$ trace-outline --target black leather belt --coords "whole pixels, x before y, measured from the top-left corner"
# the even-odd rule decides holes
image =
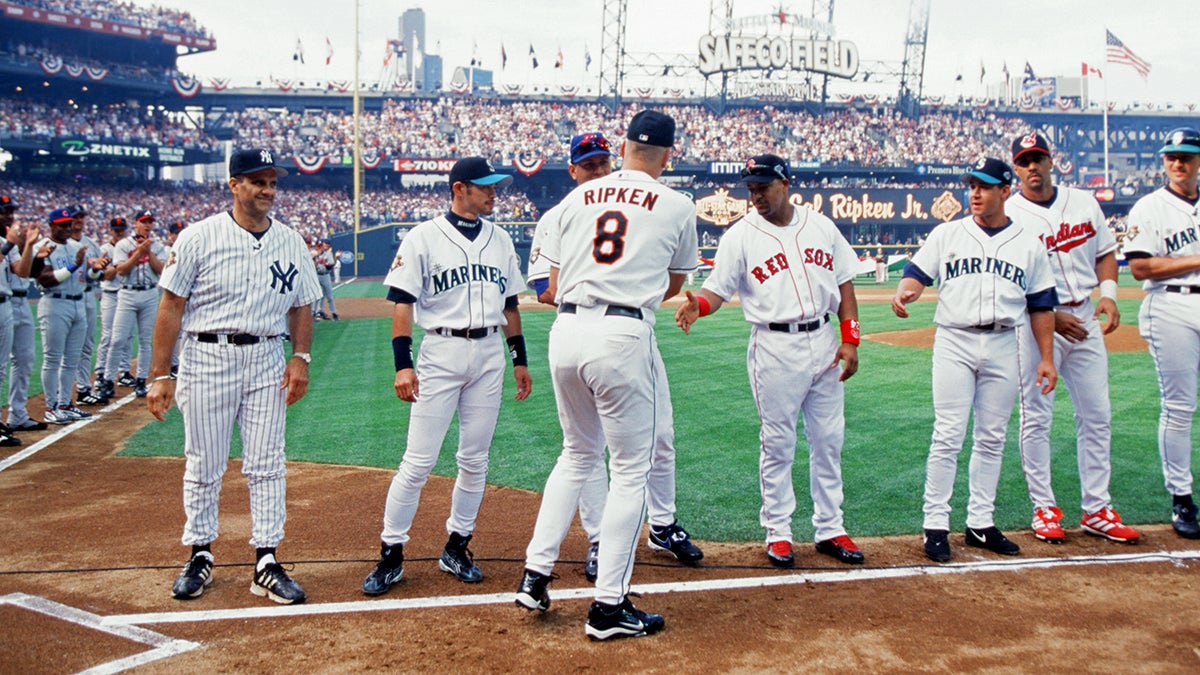
[[[4,295],[0,295],[0,304],[6,303],[9,299],[9,296]]]
[[[1200,286],[1190,286],[1168,285],[1165,287],[1165,291],[1170,293],[1191,294],[1200,294]]]
[[[117,293],[119,289],[103,289],[103,292],[109,294],[115,294]]]
[[[83,294],[74,295],[59,293],[52,293],[48,296],[55,299],[62,299],[75,301],[79,301],[83,299]]]
[[[152,286],[123,286],[121,290],[140,291],[149,290],[156,287]]]
[[[817,329],[829,321],[829,316],[827,313],[823,318],[804,323],[769,323],[768,327],[771,331],[791,333],[804,332],[809,332]]]
[[[29,291],[25,290],[13,290],[12,293],[13,297],[27,297]]]
[[[237,345],[250,345],[276,338],[280,336],[259,336],[247,334],[228,334],[196,333],[195,338],[198,342],[209,343],[225,343]]]
[[[966,327],[969,330],[981,332],[1000,332],[1010,330],[1013,326],[1000,325],[995,323],[990,323],[988,324],[983,324],[974,326]]]
[[[478,339],[486,337],[498,331],[498,327],[494,327],[467,329],[436,328],[432,331],[441,336],[465,338],[470,339]]]
[[[605,310],[605,316],[619,316],[641,320],[644,318],[643,309],[634,307],[615,305],[608,305]],[[577,313],[578,305],[574,303],[562,303],[559,307],[559,312],[571,314]]]

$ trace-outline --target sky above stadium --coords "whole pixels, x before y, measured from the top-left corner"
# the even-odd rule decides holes
[[[1080,76],[1082,61],[1101,69],[1104,78],[1090,77],[1090,97],[1099,102],[1106,94],[1113,103],[1200,103],[1200,86],[1195,85],[1195,39],[1200,23],[1193,0],[1103,0],[1055,2],[1016,0],[990,4],[932,0],[925,65],[925,93],[950,97],[995,95],[1007,74],[1019,82],[1027,62],[1037,76]],[[399,37],[399,16],[406,8],[419,7],[426,11],[426,51],[443,56],[446,82],[455,67],[468,65],[474,53],[494,73],[497,82],[531,87],[575,85],[585,91],[598,85],[603,0],[522,0],[518,2],[456,2],[359,0],[360,79],[365,89],[385,76],[384,56],[388,39]],[[354,7],[352,0],[191,0],[133,0],[140,5],[158,4],[190,11],[217,38],[217,51],[181,58],[180,68],[201,78],[230,78],[233,85],[269,84],[271,78],[312,84],[353,79]],[[625,47],[632,54],[697,55],[699,38],[708,33],[709,3],[704,0],[629,0]],[[897,66],[903,59],[909,0],[835,0],[834,38],[856,43],[863,71],[880,71],[882,64]],[[734,3],[734,18],[808,12],[809,2],[739,0]],[[1130,66],[1105,62],[1105,28],[1152,67],[1145,79]],[[897,85],[831,80],[831,91],[849,94],[894,95]],[[694,74],[678,84],[696,90],[704,81]],[[564,67],[553,68],[561,48]],[[531,45],[540,64],[531,68]],[[501,47],[507,52],[507,66],[501,67]],[[294,59],[299,45],[305,62]]]

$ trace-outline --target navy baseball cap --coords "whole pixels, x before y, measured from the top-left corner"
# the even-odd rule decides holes
[[[127,229],[127,222],[124,218],[120,217],[115,217],[110,220],[109,229],[122,230]]]
[[[67,210],[71,212],[72,217],[85,216],[87,215],[87,211],[82,205],[77,203],[78,204],[73,204],[67,207]]]
[[[602,155],[612,157],[610,142],[599,132],[590,132],[574,136],[570,143],[570,164],[576,164],[590,157]]]
[[[1035,131],[1027,135],[1017,137],[1012,144],[1012,158],[1014,162],[1020,157],[1026,154],[1034,152],[1040,152],[1050,156],[1052,155],[1047,139],[1043,136]]]
[[[467,182],[477,185],[485,186],[490,185],[503,186],[512,182],[512,175],[497,173],[490,161],[482,157],[467,157],[456,162],[449,173],[449,183],[452,187],[456,182]]]
[[[287,170],[280,167],[275,164],[273,153],[268,149],[255,148],[234,151],[230,158],[229,166],[230,176],[234,177],[257,172],[270,168],[274,169],[277,177],[282,177],[288,175]]]
[[[147,209],[145,210],[139,211],[135,217],[135,221],[139,222],[147,220],[153,221],[155,218],[153,212]]]
[[[1013,178],[1013,174],[1010,166],[998,158],[981,158],[970,172],[962,174],[961,181],[968,184],[973,178],[989,185],[1011,185]]]
[[[1160,154],[1173,153],[1185,153],[1200,154],[1200,131],[1190,127],[1181,127],[1173,130],[1168,133],[1164,146],[1158,151]]]
[[[790,181],[790,171],[787,161],[780,157],[772,154],[761,154],[748,159],[740,174],[741,180],[748,183],[769,183],[781,179]]]
[[[73,213],[69,207],[52,210],[48,216],[48,222],[51,224],[69,224],[73,221],[74,217]]]
[[[0,194],[0,211],[14,211],[18,209],[18,204],[9,194]]]
[[[670,147],[674,146],[675,122],[670,116],[663,113],[651,110],[643,110],[635,115],[631,120],[626,131],[626,139],[640,143],[660,147]]]
[[[176,222],[169,224],[167,228],[169,233],[179,234],[186,226],[186,223],[182,221],[176,221]]]

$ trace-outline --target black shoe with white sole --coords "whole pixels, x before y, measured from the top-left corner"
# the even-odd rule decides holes
[[[597,602],[593,602],[589,610],[585,632],[588,637],[594,640],[605,640],[624,637],[637,637],[655,634],[664,628],[665,620],[661,615],[644,612],[636,608],[627,597],[618,605],[609,605]]]
[[[293,580],[289,576],[279,563],[268,563],[260,570],[255,572],[250,588],[255,595],[267,597],[278,604],[294,604],[303,603],[306,599],[306,594],[300,585]]]
[[[967,527],[965,534],[965,543],[969,546],[985,549],[1001,555],[1015,556],[1020,554],[1020,546],[1006,538],[995,526],[979,529]]]
[[[517,606],[530,610],[539,610],[544,612],[550,607],[550,598],[548,592],[548,587],[551,577],[526,569],[515,596],[515,602]]]
[[[199,597],[212,582],[213,560],[211,556],[203,553],[198,553],[189,560],[173,584],[172,591],[174,597],[183,600]]]

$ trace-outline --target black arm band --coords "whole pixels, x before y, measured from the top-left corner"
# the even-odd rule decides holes
[[[528,366],[526,347],[523,335],[518,334],[507,338],[511,358],[514,366]]]
[[[392,339],[395,369],[398,372],[405,369],[410,369],[414,367],[412,348],[413,341],[411,336],[399,336]]]

